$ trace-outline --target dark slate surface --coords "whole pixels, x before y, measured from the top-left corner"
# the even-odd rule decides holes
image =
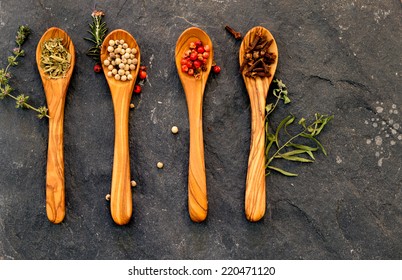
[[[109,91],[104,78],[92,71],[93,62],[84,54],[89,45],[84,39],[93,7],[93,1],[20,1],[0,0],[1,68],[6,64],[7,50],[14,48],[13,41],[17,25],[28,24],[34,32],[25,46],[27,55],[19,66],[13,69],[13,87],[31,96],[33,105],[43,105],[45,100],[34,56],[37,42],[48,27],[56,26],[67,31],[76,46],[77,60],[65,106],[65,166],[67,214],[63,224],[55,225],[48,222],[45,211],[45,171],[48,121],[37,119],[32,112],[15,110],[13,101],[6,99],[0,102],[0,259],[402,259],[402,227],[401,148],[402,142],[401,51],[401,1],[342,0],[331,1],[98,1],[97,7],[105,11],[109,30],[123,28],[132,33],[141,47],[143,63],[149,67],[149,77],[141,95],[132,98],[137,107],[130,114],[131,173],[139,185],[133,190],[134,211],[132,221],[125,227],[116,226],[111,219],[106,195],[110,189],[113,153],[113,111]],[[300,174],[296,179],[274,174],[267,177],[268,213],[260,223],[249,223],[244,217],[243,204],[250,131],[249,101],[242,79],[238,72],[238,50],[240,43],[229,36],[222,27],[228,24],[245,34],[252,26],[261,25],[269,29],[276,38],[280,54],[277,74],[288,86],[293,103],[285,107],[281,106],[272,117],[277,122],[289,113],[310,118],[317,112],[334,114],[335,118],[320,137],[330,155],[317,155],[317,162],[309,165],[285,164],[289,169]],[[201,224],[192,223],[187,214],[187,176],[189,132],[185,99],[173,60],[175,43],[181,32],[191,26],[198,26],[209,34],[215,46],[215,59],[223,70],[219,76],[210,76],[206,89],[204,103],[205,156],[210,209],[207,221]],[[170,127],[176,124],[181,131],[176,135],[171,134]],[[158,161],[164,162],[165,168],[160,170],[155,167]]]

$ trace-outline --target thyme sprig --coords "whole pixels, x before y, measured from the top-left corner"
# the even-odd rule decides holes
[[[287,176],[298,176],[298,174],[290,172],[271,164],[275,159],[282,159],[290,161],[295,161],[305,163],[315,162],[314,152],[321,150],[325,156],[327,153],[320,141],[316,138],[327,124],[334,118],[332,116],[316,113],[314,121],[308,124],[307,123],[305,118],[302,118],[297,122],[300,130],[297,134],[291,134],[287,128],[294,123],[297,117],[289,115],[280,122],[276,129],[271,131],[268,122],[268,117],[276,108],[280,100],[283,100],[284,104],[291,103],[286,86],[281,80],[276,79],[272,81],[274,88],[273,93],[276,98],[275,103],[271,103],[266,106],[266,121],[265,125],[266,145],[265,155],[266,157],[266,175],[270,174],[270,171],[273,170]],[[286,139],[285,141],[279,138],[281,135],[285,135]],[[303,143],[298,139],[304,139]]]
[[[25,52],[22,48],[22,46],[27,39],[31,32],[28,26],[21,25],[19,26],[15,40],[17,47],[12,50],[12,55],[8,57],[8,63],[5,69],[0,69],[0,100],[4,99],[5,97],[9,97],[15,100],[16,104],[16,108],[23,108],[32,110],[36,112],[38,118],[49,117],[47,113],[48,109],[44,106],[36,108],[28,103],[29,96],[22,94],[16,96],[10,93],[14,90],[10,85],[9,82],[11,78],[10,68],[17,66],[19,62],[18,58],[25,56]]]
[[[106,36],[108,29],[106,25],[106,22],[103,21],[103,16],[105,16],[105,12],[98,10],[94,10],[91,15],[92,19],[92,23],[90,25],[89,23],[90,30],[87,32],[91,34],[91,38],[83,38],[86,40],[92,43],[94,45],[88,49],[87,54],[89,56],[95,60],[96,62],[100,62],[100,52],[101,46],[103,41]]]

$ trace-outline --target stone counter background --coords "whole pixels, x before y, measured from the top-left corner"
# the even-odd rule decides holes
[[[9,49],[13,49],[15,32],[19,24],[28,24],[33,32],[25,45],[26,57],[13,70],[12,87],[30,96],[32,104],[39,106],[46,102],[35,62],[35,47],[47,28],[54,26],[64,29],[75,43],[77,60],[66,101],[64,126],[66,198],[67,212],[62,224],[54,225],[47,221],[45,207],[45,187],[48,122],[36,118],[34,113],[15,109],[12,99],[0,100],[0,259],[400,259],[402,255],[402,183],[401,160],[402,156],[401,35],[401,1],[347,0],[295,1],[97,1],[97,8],[105,11],[109,32],[119,27],[128,30],[140,44],[142,63],[148,67],[148,78],[141,95],[132,97],[136,107],[130,114],[129,127],[132,178],[139,184],[133,191],[134,212],[131,222],[123,227],[113,224],[105,195],[110,191],[114,133],[113,110],[108,87],[102,75],[92,72],[93,62],[84,54],[90,45],[85,40],[94,1],[20,1],[0,0],[0,64],[5,68]],[[314,164],[284,163],[284,167],[300,175],[292,179],[273,172],[267,179],[267,214],[261,222],[251,223],[245,219],[243,202],[250,138],[250,106],[244,83],[239,73],[238,52],[240,41],[235,41],[223,28],[228,24],[243,34],[258,24],[269,29],[277,41],[279,52],[279,63],[276,76],[288,86],[292,103],[277,109],[271,120],[276,123],[289,114],[310,119],[318,112],[336,116],[319,137],[329,155],[318,154]],[[187,27],[198,26],[208,33],[214,44],[216,61],[223,68],[219,76],[209,76],[204,99],[204,137],[209,206],[208,219],[202,224],[191,223],[187,213],[187,189],[189,132],[185,97],[174,64],[174,49],[177,38]],[[175,124],[181,132],[174,136],[169,130]],[[158,160],[166,166],[162,169],[155,168]]]

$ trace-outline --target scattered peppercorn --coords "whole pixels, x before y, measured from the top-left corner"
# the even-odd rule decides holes
[[[134,93],[139,94],[141,93],[142,89],[140,85],[136,84],[134,87]]]
[[[132,180],[131,183],[131,185],[132,187],[136,187],[137,185],[136,181]]]
[[[158,162],[157,165],[158,168],[161,169],[165,166],[164,165],[162,162]]]
[[[99,73],[101,72],[102,68],[100,64],[98,63],[94,65],[94,72]]]
[[[178,132],[179,131],[177,126],[173,126],[171,129],[171,131],[173,134],[177,134]]]
[[[221,67],[217,65],[215,65],[215,67],[214,65],[212,69],[215,74],[219,74],[221,71]]]
[[[145,70],[140,70],[139,73],[139,77],[142,81],[143,80],[147,78],[147,74]]]

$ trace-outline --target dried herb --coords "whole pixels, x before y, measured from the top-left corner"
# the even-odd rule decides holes
[[[314,152],[321,150],[326,156],[327,153],[320,141],[316,138],[327,124],[333,119],[333,116],[324,115],[317,113],[315,115],[315,119],[309,124],[306,123],[306,119],[302,118],[297,122],[301,130],[298,133],[291,135],[288,130],[289,125],[294,124],[296,117],[292,115],[289,115],[280,122],[276,129],[271,132],[268,122],[268,116],[274,111],[280,100],[283,100],[284,104],[288,104],[290,100],[288,96],[288,92],[285,84],[283,84],[281,80],[275,79],[273,82],[274,89],[273,94],[276,98],[276,102],[268,104],[266,107],[266,121],[265,125],[266,143],[266,149],[265,151],[267,176],[273,170],[287,176],[297,176],[296,173],[289,172],[272,165],[272,162],[276,159],[281,159],[306,163],[315,162]],[[287,140],[284,141],[279,137],[285,133]],[[296,142],[300,139],[304,139],[304,142]],[[308,144],[305,143],[307,140]]]
[[[10,93],[14,90],[10,85],[9,81],[11,78],[10,67],[14,67],[18,65],[18,58],[25,55],[24,49],[23,51],[22,46],[27,39],[30,34],[30,27],[22,25],[19,26],[15,40],[17,47],[13,49],[12,55],[8,57],[8,64],[5,69],[0,69],[0,101],[6,97],[10,97],[16,101],[16,108],[23,108],[32,110],[37,113],[38,118],[49,117],[47,114],[48,109],[44,106],[39,107],[37,108],[29,104],[28,103],[29,96],[22,94],[16,96]]]
[[[94,45],[88,49],[87,54],[89,56],[95,60],[96,62],[100,62],[100,52],[101,46],[103,41],[106,36],[108,29],[105,22],[104,23],[102,19],[104,15],[105,15],[103,11],[95,10],[94,10],[91,15],[92,19],[92,23],[90,25],[89,23],[90,30],[88,31],[91,35],[91,38],[83,38],[86,40],[92,43]]]
[[[49,75],[49,78],[53,79],[64,78],[67,71],[69,70],[71,62],[71,55],[63,45],[62,42],[62,38],[53,38],[44,42],[42,46],[41,61],[40,65],[44,72]]]

